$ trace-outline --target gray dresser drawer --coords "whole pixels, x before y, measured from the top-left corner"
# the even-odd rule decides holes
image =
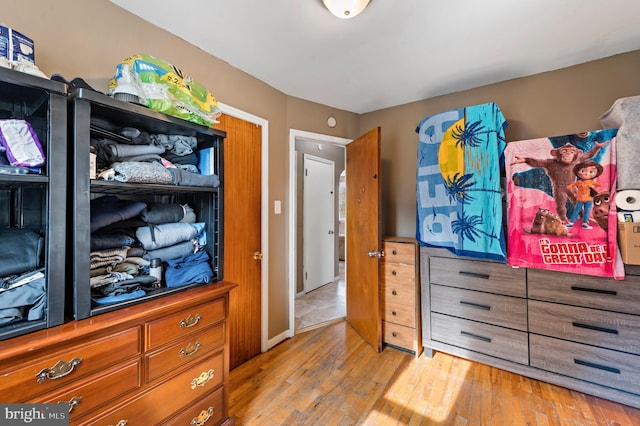
[[[529,300],[529,332],[549,336],[636,354],[640,355],[640,316],[603,311],[580,307],[571,306],[539,301]]]
[[[515,329],[527,332],[527,306],[526,299],[481,292],[433,284],[430,286],[431,292],[431,307],[432,311]]]
[[[429,260],[429,279],[430,283],[495,293],[519,297],[526,297],[526,268],[513,268],[500,263],[482,261],[466,260],[431,256]]]
[[[528,298],[533,299],[606,310],[634,314],[639,313],[640,299],[640,277],[634,276],[628,276],[624,281],[605,278],[547,271],[535,269],[528,269]]]
[[[438,341],[473,351],[482,353],[522,364],[528,364],[529,360],[528,353],[528,344],[527,333],[510,329],[449,316],[431,312],[431,331],[432,339]]]
[[[633,393],[640,394],[640,357],[629,354],[548,337],[530,334],[531,366],[541,369]]]

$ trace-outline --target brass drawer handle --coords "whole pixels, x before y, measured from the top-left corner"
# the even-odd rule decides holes
[[[205,424],[211,417],[214,411],[214,407],[210,407],[206,410],[203,410],[198,416],[193,418],[190,423],[191,426],[201,426]]]
[[[52,380],[59,379],[66,376],[72,372],[76,366],[81,365],[82,359],[80,358],[74,358],[67,362],[61,360],[57,362],[54,366],[50,368],[45,368],[35,375],[38,383],[43,383],[47,380]]]
[[[605,371],[612,373],[619,374],[622,372],[617,368],[611,367],[604,365],[594,363],[574,358],[574,363],[580,365]]]
[[[201,346],[201,343],[197,340],[194,345],[194,343],[190,343],[184,348],[182,348],[179,352],[180,357],[190,356],[194,355],[198,350]]]
[[[201,318],[200,314],[195,314],[197,315],[190,314],[187,318],[183,319],[179,322],[179,327],[182,328],[189,328],[193,327],[198,324]]]
[[[491,306],[489,305],[480,304],[471,302],[463,301],[465,300],[461,300],[458,302],[462,305],[468,306],[474,308],[490,311],[491,310]]]
[[[464,276],[472,277],[474,278],[487,279],[491,278],[489,274],[473,273],[475,272],[458,271],[459,275]]]
[[[191,382],[191,389],[195,389],[197,387],[201,387],[205,385],[214,377],[215,373],[216,372],[212,369],[209,370],[201,373],[198,377],[194,378]]]
[[[114,426],[124,426],[128,424],[128,420],[123,420],[125,419],[121,420]],[[112,426],[111,424],[110,426]]]
[[[472,338],[483,341],[489,343],[491,343],[492,339],[491,338],[472,333],[464,331],[460,331],[460,334],[464,336]]]
[[[58,401],[58,404],[67,403],[69,404],[69,413],[71,413],[75,407],[77,407],[81,402],[83,398],[84,397],[78,396],[73,396],[68,402],[66,401]]]

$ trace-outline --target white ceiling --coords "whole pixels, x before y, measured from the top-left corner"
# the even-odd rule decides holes
[[[351,19],[338,19],[327,11],[320,0],[180,0],[178,10],[174,0],[111,0],[112,2],[246,72],[288,95],[357,113],[363,113],[510,79],[565,67],[629,51],[640,49],[640,0],[373,0],[361,15]],[[207,87],[214,95],[216,87]]]

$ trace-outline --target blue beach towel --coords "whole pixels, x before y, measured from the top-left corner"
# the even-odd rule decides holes
[[[501,173],[504,163],[503,153],[506,146],[504,133],[507,123],[499,107],[494,102],[445,112],[422,119],[416,129],[419,136],[417,176],[417,240],[424,246],[445,248],[457,255],[500,261],[506,263],[506,249],[503,219],[503,207],[501,189]]]

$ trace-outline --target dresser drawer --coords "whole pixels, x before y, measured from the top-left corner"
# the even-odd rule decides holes
[[[513,296],[518,297],[526,297],[526,269],[514,268],[498,263],[438,257],[429,257],[429,279],[431,283]]]
[[[633,355],[553,338],[531,334],[530,338],[531,346],[531,366],[560,374],[630,392],[640,394],[640,357]]]
[[[405,243],[386,241],[382,241],[382,248],[384,252],[383,263],[386,262],[401,263],[406,264],[415,265],[416,261],[416,248],[415,244],[409,243]]]
[[[404,286],[415,290],[416,272],[415,266],[411,265],[394,263],[382,263],[382,272],[385,283],[400,286]]]
[[[11,395],[11,400],[17,402],[23,402],[34,396],[58,389],[72,382],[95,372],[100,372],[121,361],[140,354],[140,329],[136,327],[101,337],[95,337],[88,341],[81,341],[70,345],[61,350],[49,353],[32,361],[7,365],[0,371],[0,395]]]
[[[417,346],[416,339],[416,329],[385,321],[383,321],[383,339],[385,343],[395,346],[415,351]]]
[[[180,366],[195,359],[199,358],[216,349],[221,347],[224,343],[224,324],[222,323],[207,329],[202,330],[199,334],[189,336],[167,347],[147,355],[147,382],[151,381],[165,373],[176,369]]]
[[[432,284],[430,288],[431,292],[431,307],[432,311],[473,320],[479,321],[523,331],[527,331],[527,304],[526,299],[499,295]]]
[[[384,320],[409,327],[415,328],[416,324],[416,315],[415,288],[411,288],[407,286],[398,286],[391,284],[384,283],[383,286],[384,297],[383,302],[383,308]]]
[[[585,308],[539,301],[529,300],[529,322],[530,332],[549,336],[636,354],[640,355],[640,316],[603,311]]]
[[[432,339],[455,346],[522,364],[528,364],[528,333],[510,329],[431,312],[431,331]]]
[[[224,388],[220,388],[213,392],[184,410],[177,416],[163,424],[170,425],[210,426],[218,425],[223,420],[224,406]]]
[[[210,326],[224,319],[226,315],[224,299],[218,299],[213,301],[193,307],[155,321],[146,324],[147,335],[146,340],[146,346],[147,350],[156,348],[172,340],[177,339]]]
[[[530,269],[528,273],[528,295],[530,299],[534,299],[618,312],[636,314],[640,305],[640,277],[629,276],[623,281],[613,279],[546,271]]]
[[[67,386],[64,392],[37,398],[29,402],[47,404],[66,402],[72,405],[69,417],[72,422],[93,410],[123,395],[140,387],[140,360],[117,366],[89,377],[80,381],[77,386]]]
[[[100,413],[92,418],[84,420],[81,424],[92,425],[116,425],[120,422],[126,421],[128,425],[154,425],[159,424],[165,419],[188,406],[213,390],[223,382],[223,351],[193,366],[159,386],[157,386],[124,404],[112,408],[104,413]]]

